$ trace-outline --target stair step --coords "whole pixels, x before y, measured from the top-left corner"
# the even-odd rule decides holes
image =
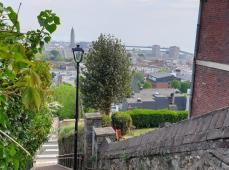
[[[44,151],[49,152],[58,152],[60,150],[58,149],[47,149]]]
[[[52,147],[58,147],[58,144],[45,144],[41,147],[47,147],[45,148],[49,147],[52,148],[50,147],[54,148]]]
[[[42,165],[43,166],[47,165],[48,164],[57,164],[57,160],[37,160],[36,162],[36,166]]]
[[[58,155],[59,152],[57,151],[48,151],[46,150],[42,153],[38,155],[54,155],[54,154]]]
[[[58,155],[59,154],[40,154],[42,155],[37,155],[36,158],[39,159],[50,159],[51,158],[56,159]]]
[[[50,141],[49,139],[47,143],[58,143],[58,140],[56,139],[50,139]]]

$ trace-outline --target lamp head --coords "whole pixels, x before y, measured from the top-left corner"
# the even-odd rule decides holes
[[[84,50],[79,46],[81,45],[77,45],[74,49],[73,47],[72,49],[74,60],[76,63],[80,63],[82,61],[84,53]]]

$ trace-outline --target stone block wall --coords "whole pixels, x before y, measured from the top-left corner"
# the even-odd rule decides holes
[[[116,137],[114,129],[111,127],[101,127],[99,128],[93,128],[93,132],[92,147],[92,155],[94,159],[93,164],[93,168],[95,168],[95,170],[98,166],[98,150],[103,147],[110,143],[115,141],[116,139]]]
[[[225,169],[229,169],[229,109],[225,108],[209,113],[205,115],[188,120],[166,127],[158,129],[141,136],[132,138],[118,142],[113,142],[99,148],[98,155],[98,169],[125,170],[129,169],[134,170],[178,170],[214,169],[218,170]]]
[[[92,150],[92,146],[93,132],[93,128],[100,127],[102,126],[101,115],[98,113],[86,113],[84,119],[84,138],[84,159],[85,167],[87,168],[91,168],[92,166],[92,155],[93,157]]]

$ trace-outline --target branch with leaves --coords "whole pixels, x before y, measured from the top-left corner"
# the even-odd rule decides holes
[[[42,61],[36,60],[36,55],[42,52],[43,46],[51,40],[51,34],[56,30],[58,25],[60,25],[60,20],[58,16],[50,10],[42,11],[37,17],[40,28],[23,33],[20,32],[20,23],[18,20],[19,7],[17,13],[10,7],[5,7],[0,1],[0,130],[5,132],[7,135],[12,137],[33,155],[40,146],[47,138],[52,123],[51,114],[52,111],[48,108],[51,101],[51,82],[52,82],[49,63]],[[20,169],[24,169],[29,161],[31,161],[31,157],[26,157],[23,151],[13,142],[1,137],[0,134],[0,169],[11,169],[15,170]]]

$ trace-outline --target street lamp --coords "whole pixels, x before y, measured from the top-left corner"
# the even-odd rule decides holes
[[[72,48],[73,55],[76,66],[77,71],[76,86],[76,102],[75,119],[75,125],[74,142],[74,165],[73,169],[76,170],[78,169],[77,158],[77,143],[78,127],[79,111],[79,65],[83,58],[84,52],[84,50],[79,46],[81,45],[77,45],[76,48]]]

